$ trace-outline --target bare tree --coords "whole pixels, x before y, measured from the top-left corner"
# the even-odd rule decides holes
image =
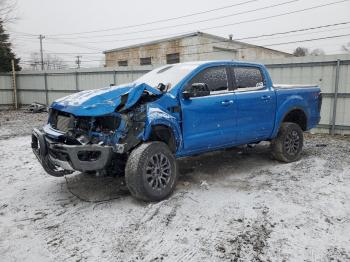
[[[40,57],[39,53],[35,52],[30,54],[30,66],[32,70],[39,70],[40,68]]]
[[[348,53],[350,53],[350,42],[348,42],[348,43],[342,46],[342,50]]]
[[[0,0],[0,20],[4,22],[5,23],[10,22],[16,19],[16,17],[14,14],[14,12],[17,6],[17,1],[15,0]]]
[[[47,56],[46,54],[44,61],[45,61],[47,70],[55,70],[64,69],[68,67],[68,66],[63,60],[63,59],[55,55],[53,56],[49,54]]]
[[[323,49],[317,48],[318,49],[314,49],[310,54],[310,55],[315,56],[325,55],[325,51]]]
[[[302,47],[298,47],[294,50],[293,55],[299,57],[303,56],[307,56],[309,53],[309,52],[308,48]]]
[[[68,66],[61,58],[57,56],[53,56],[49,54],[46,54],[44,57],[44,69],[47,70],[55,70],[66,69]],[[30,66],[32,70],[41,70],[41,63],[40,54],[37,52],[33,52],[35,53],[31,53],[30,58]]]

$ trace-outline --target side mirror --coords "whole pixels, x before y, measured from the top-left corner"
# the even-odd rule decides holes
[[[182,92],[184,100],[185,99],[188,99],[192,97],[199,97],[206,96],[210,95],[210,91],[206,83],[193,83],[190,88],[186,88],[186,90]]]
[[[184,90],[182,94],[184,99],[186,99],[186,100],[191,98],[192,96],[193,98],[193,93],[190,91],[188,90]]]
[[[167,88],[166,87],[163,83],[159,83],[157,87],[161,92],[165,92],[163,91]]]

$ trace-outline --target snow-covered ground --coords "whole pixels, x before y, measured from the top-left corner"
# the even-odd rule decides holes
[[[350,138],[307,135],[302,160],[287,165],[270,159],[268,144],[259,145],[254,148],[239,148],[211,153],[178,161],[181,175],[175,193],[167,200],[157,203],[146,203],[134,200],[127,192],[120,179],[108,177],[99,177],[77,174],[63,178],[52,178],[44,172],[30,149],[30,127],[44,124],[47,114],[0,113],[0,261],[311,261],[350,261]]]

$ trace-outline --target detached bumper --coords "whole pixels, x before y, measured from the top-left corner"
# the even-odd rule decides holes
[[[68,145],[58,142],[46,137],[44,133],[37,129],[32,130],[32,141],[31,146],[34,153],[46,171],[50,174],[56,176],[62,176],[73,171],[95,171],[104,169],[110,162],[112,155],[112,147],[108,146],[92,145]]]

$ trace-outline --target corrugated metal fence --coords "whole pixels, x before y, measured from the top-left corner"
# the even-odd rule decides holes
[[[104,69],[81,70],[77,71],[71,70],[54,71],[34,72],[21,72],[16,74],[16,82],[18,98],[18,103],[23,105],[30,104],[33,102],[37,102],[45,104],[50,104],[58,98],[80,91],[99,88],[111,85],[111,84],[116,85],[130,82],[134,80],[150,70],[115,71],[117,70],[102,68]],[[0,74],[0,105],[12,105],[14,100],[13,96],[12,75],[10,74]]]
[[[321,112],[321,120],[318,129],[314,130],[317,132],[326,132],[342,134],[350,134],[350,55],[336,55],[294,58],[289,58],[274,60],[266,60],[262,61],[268,68],[274,83],[283,84],[315,84],[319,85],[323,94],[323,100]]]
[[[332,130],[336,133],[345,134],[350,134],[350,55],[334,55],[333,56],[290,58],[271,60],[263,60],[258,62],[264,63],[268,67],[274,83],[283,84],[315,84],[320,85],[324,98],[321,113],[322,118],[317,132],[331,132]],[[150,70],[148,69],[118,70],[104,68],[100,69],[54,71],[40,72],[21,72],[17,74],[16,78],[18,98],[19,103],[23,105],[37,102],[48,104],[58,98],[78,91],[104,87],[113,84],[120,84],[130,82]],[[0,105],[12,105],[14,100],[11,74],[0,74]]]

